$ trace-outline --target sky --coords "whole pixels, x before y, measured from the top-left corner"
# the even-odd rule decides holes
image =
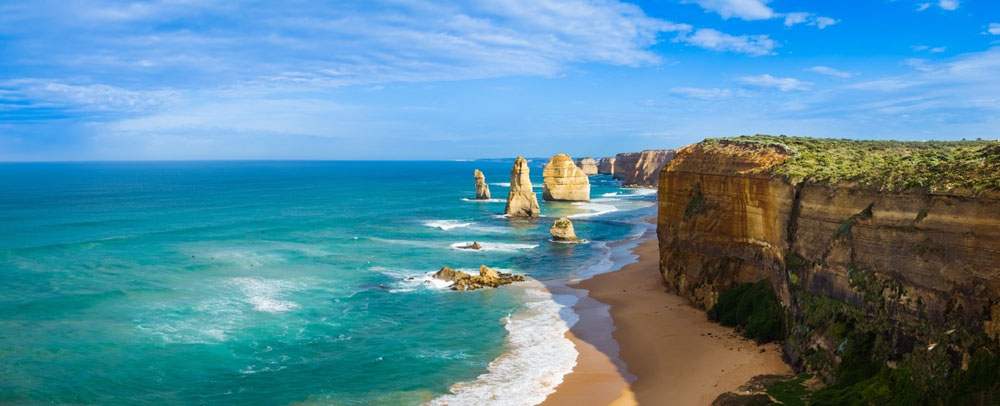
[[[1000,134],[1000,0],[849,0],[827,1],[751,0],[497,0],[475,1],[376,0],[351,1],[53,0],[0,0],[0,161],[250,159],[461,159],[551,155],[602,156],[645,149],[675,148],[707,138],[761,133],[819,137],[914,140],[997,139]]]

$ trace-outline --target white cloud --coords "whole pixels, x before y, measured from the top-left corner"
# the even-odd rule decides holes
[[[790,13],[786,13],[784,23],[785,26],[792,26],[796,24],[804,23],[808,20],[806,19],[811,16],[811,13],[803,12],[794,12]]]
[[[993,35],[1000,35],[1000,23],[990,23],[988,27],[987,32]]]
[[[779,78],[767,74],[755,76],[745,76],[738,79],[739,83],[750,86],[764,88],[773,88],[784,92],[793,91],[803,91],[811,89],[812,83],[804,82],[794,78]]]
[[[0,93],[0,100],[5,99],[24,98],[31,101],[33,107],[53,107],[84,111],[144,112],[173,104],[181,100],[180,92],[173,90],[131,90],[104,84],[94,84],[80,85],[68,84],[57,81],[38,79],[17,79],[0,82],[0,86],[16,90],[10,90]]]
[[[957,9],[959,6],[959,1],[957,0],[939,0],[938,5],[938,6],[944,10],[952,11]]]
[[[855,76],[855,73],[848,72],[835,69],[830,67],[824,66],[814,66],[805,70],[828,76],[846,79]]]
[[[730,89],[720,88],[705,88],[685,87],[671,88],[670,93],[676,96],[693,99],[710,100],[725,99],[730,97],[734,94]]]
[[[945,46],[933,47],[925,45],[915,45],[910,48],[917,52],[926,51],[932,53],[940,53],[945,52],[947,48]]]
[[[766,5],[771,0],[685,0],[697,4],[706,10],[716,12],[724,19],[735,17],[746,20],[759,20],[770,19],[776,16],[774,11]]]
[[[802,12],[794,12],[783,14],[785,18],[784,25],[790,27],[799,24],[805,23],[810,26],[815,26],[819,29],[823,29],[829,26],[836,24],[838,21],[830,17],[818,16],[812,13]]]
[[[822,29],[835,24],[839,21],[832,18],[820,16],[816,18],[815,22],[818,29]]]
[[[193,0],[162,0],[131,4],[107,2],[85,3],[40,0],[31,4],[13,5],[0,12],[0,26],[20,28],[28,36],[34,26],[52,25],[70,33],[79,30],[89,34],[71,39],[72,47],[52,47],[24,57],[40,64],[48,63],[77,72],[82,77],[114,71],[117,77],[160,73],[155,80],[173,79],[176,86],[188,86],[195,81],[241,83],[272,86],[280,82],[304,86],[334,86],[405,81],[461,80],[521,75],[555,76],[574,63],[596,63],[621,66],[642,66],[663,63],[662,57],[650,49],[666,33],[687,33],[693,27],[647,16],[638,6],[617,0],[500,0],[488,2],[439,3],[414,0],[373,0],[362,7],[331,7],[323,2],[302,2],[293,8],[266,2],[242,6]],[[169,28],[189,19],[210,20],[218,18],[228,22],[204,30],[200,24],[183,30]]]
[[[789,27],[802,23],[822,29],[826,27],[837,23],[838,21],[829,17],[817,16],[813,13],[805,12],[794,12],[784,13],[776,12],[767,5],[772,0],[683,0],[684,2],[697,4],[707,11],[718,13],[724,20],[735,17],[745,20],[763,20],[784,17],[784,25]]]
[[[699,29],[692,34],[679,36],[677,40],[706,49],[718,51],[728,51],[747,54],[754,56],[770,55],[777,46],[776,42],[767,35],[731,35],[712,29]]]
[[[959,0],[939,0],[936,5],[943,10],[949,11],[953,11],[957,9],[960,5]],[[936,4],[928,3],[920,3],[917,7],[917,11],[922,11],[926,10],[930,7]]]

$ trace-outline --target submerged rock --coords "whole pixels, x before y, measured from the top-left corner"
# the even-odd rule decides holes
[[[510,189],[504,213],[511,217],[522,217],[532,218],[540,216],[540,209],[530,179],[530,171],[527,160],[520,156],[518,156],[513,165],[511,172]]]
[[[557,154],[550,159],[544,170],[543,199],[547,201],[590,201],[590,186],[588,177],[573,161],[567,154]]]
[[[474,242],[468,245],[456,247],[459,249],[476,250],[481,250],[481,246],[478,242],[474,241]]]
[[[598,169],[597,162],[594,158],[587,157],[575,160],[577,166],[582,170],[584,174],[589,175],[594,175],[598,174]]]
[[[487,200],[491,198],[489,187],[485,180],[484,174],[478,169],[475,169],[474,173],[476,193],[476,199],[481,200]]]
[[[560,218],[553,223],[550,229],[550,233],[555,241],[576,242],[580,241],[575,234],[574,228],[572,222],[567,218]]]
[[[506,273],[502,273],[482,265],[479,271],[479,275],[473,275],[460,271],[456,271],[446,266],[433,275],[435,278],[453,283],[450,288],[452,290],[473,290],[483,288],[495,288],[515,282],[519,282],[524,281],[523,276]]]

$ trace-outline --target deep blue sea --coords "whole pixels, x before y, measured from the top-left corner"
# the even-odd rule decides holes
[[[542,286],[610,269],[611,247],[618,241],[635,238],[646,229],[638,220],[652,216],[655,196],[645,190],[623,189],[606,175],[592,177],[592,203],[542,203],[540,160],[532,161],[532,175],[544,218],[519,222],[503,217],[512,160],[463,162],[269,162],[0,163],[0,404],[173,405],[304,405],[533,404],[545,397],[574,365],[577,351],[563,335],[575,319],[571,298],[550,295]],[[497,289],[455,293],[428,277],[444,265],[473,272],[483,265],[528,276],[531,281]],[[570,216],[584,244],[551,243],[547,228],[559,216]],[[474,202],[473,169],[484,171],[495,200]],[[455,246],[478,240],[483,251],[458,250]]]

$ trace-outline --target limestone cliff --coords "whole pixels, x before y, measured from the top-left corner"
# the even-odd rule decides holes
[[[575,160],[576,165],[583,171],[583,173],[589,176],[598,174],[597,162],[594,158],[587,157]]]
[[[845,355],[847,333],[868,332],[876,349],[866,356],[885,365],[904,365],[917,342],[933,350],[938,343],[950,343],[939,355],[967,366],[975,334],[984,332],[994,336],[1000,333],[1000,185],[1000,146],[987,142],[936,144],[816,140],[786,137],[750,137],[706,141],[680,149],[660,174],[658,228],[661,272],[669,288],[707,309],[715,305],[720,293],[745,282],[768,280],[787,312],[786,354],[795,365],[833,379],[835,367]]]
[[[533,190],[530,178],[530,171],[527,160],[520,156],[515,159],[511,172],[510,183],[510,188],[504,213],[511,217],[524,217],[533,218],[540,216],[540,210],[536,195]]]
[[[580,168],[576,166],[571,158],[565,154],[557,154],[550,159],[543,172],[544,179],[543,188],[543,199],[547,201],[590,201],[590,185],[588,177]]]
[[[598,159],[598,173],[601,174],[614,175],[614,167],[615,157],[606,157]]]
[[[656,187],[660,170],[675,156],[675,151],[671,150],[648,150],[640,152],[618,154],[614,159],[613,177],[622,181],[625,186],[638,187]]]
[[[487,200],[491,198],[489,187],[485,180],[484,174],[479,170],[475,168],[474,174],[476,195],[476,199],[483,200]]]

